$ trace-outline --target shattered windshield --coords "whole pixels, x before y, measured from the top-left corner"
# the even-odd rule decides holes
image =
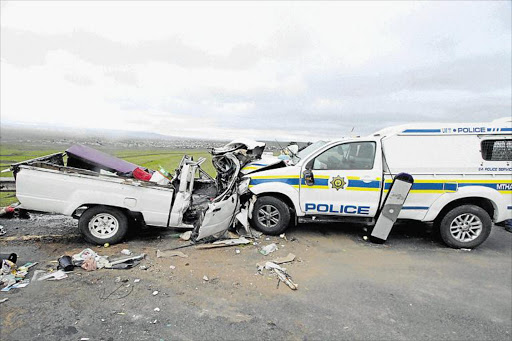
[[[320,140],[310,145],[302,150],[298,152],[298,154],[293,156],[293,164],[295,164],[299,162],[299,161],[313,152],[323,146],[328,142]]]

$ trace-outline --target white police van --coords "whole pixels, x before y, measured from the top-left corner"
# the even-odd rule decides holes
[[[375,222],[394,177],[399,173],[406,172],[414,177],[414,183],[399,215],[398,219],[408,219],[435,223],[444,242],[453,248],[473,248],[485,241],[491,232],[492,222],[497,223],[512,218],[512,119],[506,118],[486,123],[446,124],[412,124],[387,128],[366,137],[348,138],[328,142],[320,141],[295,154],[288,166],[268,169],[259,161],[242,169],[250,179],[249,188],[256,199],[252,201],[249,211],[251,225],[268,234],[280,234],[289,226],[290,221],[303,222],[315,221],[322,222],[365,222],[371,225]]]

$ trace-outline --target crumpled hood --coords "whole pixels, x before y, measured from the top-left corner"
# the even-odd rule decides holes
[[[259,171],[267,170],[273,168],[287,167],[286,166],[285,162],[281,159],[271,156],[273,157],[268,157],[251,162],[247,164],[241,169],[241,173],[245,175]]]

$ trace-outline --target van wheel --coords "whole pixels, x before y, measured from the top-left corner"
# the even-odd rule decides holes
[[[440,235],[445,244],[453,248],[474,248],[481,244],[487,239],[490,234],[492,225],[492,221],[488,213],[480,207],[475,205],[462,205],[451,210],[444,216],[440,223]]]
[[[251,225],[255,227],[258,230],[266,234],[273,235],[279,235],[287,228],[290,220],[290,214],[289,207],[284,202],[277,198],[270,196],[264,196],[259,198],[258,198],[254,206],[251,221]]]
[[[106,243],[113,244],[120,242],[124,238],[128,231],[128,226],[129,222],[127,216],[120,210],[115,208],[104,206],[95,206],[86,210],[80,217],[78,225],[81,232],[86,240],[91,243],[98,244],[102,244]]]

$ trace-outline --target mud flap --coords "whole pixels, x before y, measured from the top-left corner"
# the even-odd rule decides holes
[[[198,240],[224,232],[229,229],[233,222],[235,217],[235,212],[239,204],[238,201],[238,193],[234,193],[225,200],[215,203],[211,203],[206,211],[201,223],[201,224],[197,230],[197,236],[194,240]]]
[[[393,226],[396,221],[405,201],[414,182],[413,178],[410,174],[404,173],[400,173],[395,178],[387,195],[382,208],[372,232],[370,236],[377,240],[374,241],[378,242],[382,242],[386,241]]]

